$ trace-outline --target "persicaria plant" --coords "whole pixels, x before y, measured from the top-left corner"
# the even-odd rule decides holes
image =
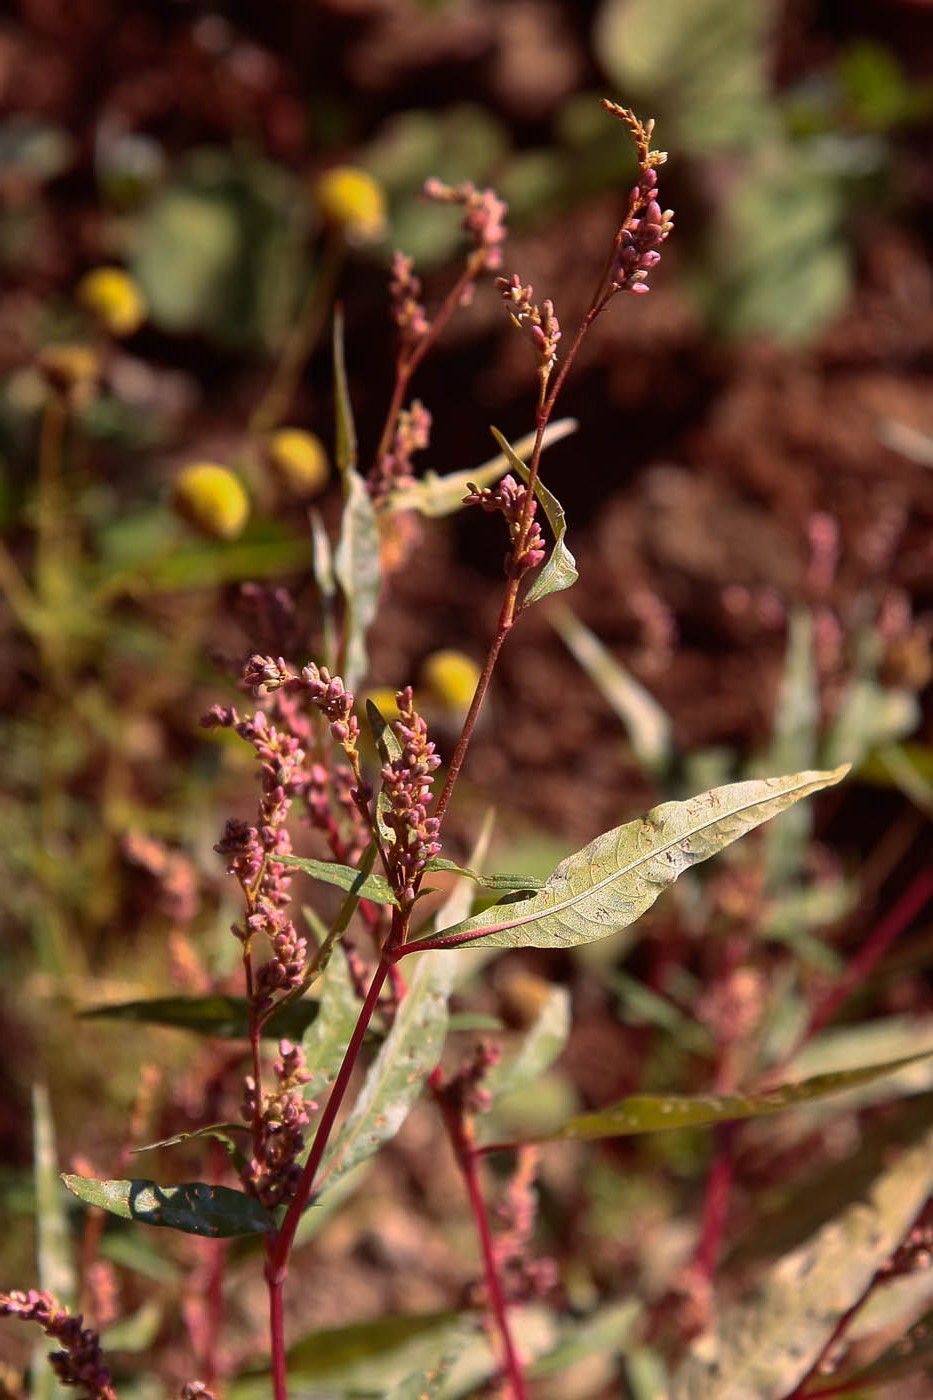
[[[666,1324],[682,1346],[706,1327],[708,1346],[689,1350],[672,1371],[670,1395],[707,1399],[843,1393],[805,1387],[833,1355],[846,1321],[881,1278],[914,1270],[927,1242],[926,1195],[931,1170],[908,1152],[886,1171],[872,1200],[872,1243],[818,1326],[758,1354],[753,1311],[739,1341],[710,1312],[708,1294],[728,1192],[729,1139],[721,1137],[689,1293],[660,1307],[623,1299],[631,1313],[612,1313],[614,1332],[560,1308],[558,1269],[536,1246],[536,1179],[541,1141],[583,1141],[702,1124],[725,1134],[735,1123],[875,1080],[902,1061],[787,1083],[761,1072],[740,1086],[723,1067],[705,1097],[639,1095],[597,1112],[567,1116],[548,1132],[497,1142],[483,1124],[498,1097],[532,1084],[561,1050],[568,1028],[566,993],[554,988],[517,1056],[487,1037],[465,1052],[443,1052],[464,950],[529,948],[565,950],[601,940],[633,925],[680,876],[799,801],[841,780],[846,767],[734,782],[655,809],[599,835],[545,878],[481,872],[445,856],[445,824],[503,645],[526,609],[574,585],[577,575],[562,508],[540,477],[545,447],[568,427],[553,421],[559,394],[587,331],[623,292],[646,294],[674,220],[660,202],[658,173],[667,156],[651,146],[654,125],[607,101],[635,145],[638,171],[591,302],[573,334],[562,330],[555,305],[512,272],[495,278],[504,309],[530,348],[536,381],[531,438],[515,447],[495,432],[500,454],[483,469],[420,479],[414,459],[430,445],[431,414],[408,390],[421,362],[480,281],[503,266],[506,207],[493,191],[429,181],[425,197],[460,209],[470,245],[461,273],[437,311],[428,309],[410,258],[394,255],[390,292],[399,350],[384,426],[369,471],[360,470],[339,317],[334,338],[337,457],[343,489],[342,523],[335,542],[314,519],[314,563],[322,623],[315,657],[251,654],[242,671],[243,706],[213,706],[202,723],[234,733],[254,751],[259,792],[253,814],[228,820],[215,847],[239,893],[240,911],[232,928],[242,959],[241,1035],[247,1046],[238,1123],[207,1124],[198,1131],[230,1166],[225,1181],[173,1184],[69,1174],[65,1185],[84,1202],[120,1217],[216,1240],[247,1235],[262,1241],[270,1358],[257,1394],[332,1395],[303,1370],[286,1334],[286,1294],[315,1286],[294,1267],[294,1252],[321,1210],[338,1203],[362,1166],[395,1135],[417,1097],[427,1095],[453,1152],[475,1225],[481,1276],[458,1318],[443,1317],[426,1336],[434,1351],[408,1374],[365,1393],[399,1399],[493,1393],[522,1400],[573,1345],[617,1351],[649,1345]],[[382,709],[365,696],[368,635],[378,617],[383,578],[401,567],[416,569],[420,520],[466,507],[502,517],[505,576],[498,619],[460,730],[444,762],[410,686]],[[3,1293],[0,1311],[38,1324],[59,1348],[50,1359],[58,1379],[94,1400],[110,1400],[118,1391],[96,1334],[45,1290]],[[701,1014],[722,1048],[756,1034],[768,994],[738,958],[726,959]],[[253,1393],[216,1337],[203,1351],[204,1378],[186,1383],[184,1397]],[[300,874],[339,893],[300,909],[294,901],[293,880]],[[759,890],[722,885],[720,909],[760,909]],[[556,1325],[541,1343],[527,1321],[547,1299]],[[297,830],[313,831],[320,858],[295,855]],[[451,892],[439,910],[423,898],[441,875]],[[810,1259],[819,1286],[833,1273],[825,1250]],[[781,1312],[777,1281],[770,1282],[769,1308]],[[494,1155],[507,1176],[494,1177],[486,1160]],[[685,1300],[694,1308],[696,1327],[683,1322]]]

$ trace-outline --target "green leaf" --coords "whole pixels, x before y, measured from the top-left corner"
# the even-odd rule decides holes
[[[248,1003],[245,997],[210,995],[201,997],[178,996],[100,1005],[84,1009],[78,1014],[83,1018],[95,1018],[161,1025],[225,1039],[243,1039],[248,1037]],[[290,1003],[272,1015],[262,1028],[263,1038],[287,1038],[298,1041],[318,1014],[317,1001],[306,999]]]
[[[344,475],[344,506],[340,539],[335,556],[335,572],[346,601],[344,650],[342,664],[343,678],[348,690],[356,690],[368,669],[367,632],[377,614],[381,577],[378,531],[375,512],[364,480],[352,469],[348,468]]]
[[[368,873],[339,863],[321,861],[309,858],[288,855],[281,858],[283,864],[296,868],[316,879],[338,887],[361,898],[380,904],[397,904],[396,898],[386,878],[378,873]]]
[[[350,470],[356,470],[358,452],[356,431],[346,371],[344,324],[342,309],[339,305],[335,312],[333,331],[333,353],[335,424],[335,460],[342,477]]]
[[[365,636],[377,613],[381,579],[380,556],[376,514],[366,484],[356,469],[357,445],[351,405],[348,392],[344,354],[342,317],[338,313],[334,327],[334,391],[336,410],[336,459],[342,482],[344,500],[340,538],[334,557],[334,572],[344,596],[346,608],[342,666],[343,678],[348,690],[355,691],[369,667]]]
[[[446,1327],[457,1320],[459,1314],[451,1309],[411,1315],[383,1315],[337,1328],[319,1331],[295,1344],[287,1351],[288,1373],[297,1377],[310,1376],[317,1380],[322,1380],[362,1361],[393,1353],[407,1341]]]
[[[232,1132],[249,1133],[248,1125],[241,1123],[221,1123],[204,1127],[188,1132],[183,1132],[162,1140],[147,1144],[133,1149],[133,1154],[175,1146],[197,1138],[206,1137],[216,1141],[221,1145],[233,1163],[239,1168],[246,1164],[246,1158],[230,1135]]]
[[[675,1096],[635,1095],[599,1112],[575,1116],[535,1141],[584,1140],[633,1135],[767,1116],[801,1104],[843,1092],[892,1074],[933,1055],[932,1051],[884,1063],[820,1075],[795,1083],[789,1083],[746,1095],[738,1094]]]
[[[467,867],[459,866],[453,862],[442,857],[433,857],[426,863],[426,871],[431,872],[445,872],[464,877],[490,890],[513,892],[531,890],[539,890],[545,882],[537,877],[505,873],[483,874]]]
[[[366,712],[377,751],[384,766],[398,761],[402,753],[401,745],[391,725],[372,700],[367,698],[366,703]],[[391,803],[382,785],[376,799],[376,821],[382,839],[386,846],[391,846],[394,840],[394,833],[385,820],[386,813],[391,809]]]
[[[682,802],[669,802],[656,807],[644,817],[611,830],[559,864],[540,892],[530,898],[503,902],[441,932],[408,945],[408,951],[424,947],[453,947],[482,938],[485,945],[499,947],[567,947],[595,941],[626,928],[640,917],[685,870],[711,856],[795,802],[839,781],[849,769],[844,765],[831,772],[812,772],[727,785]]]
[[[740,1400],[740,1396],[763,1400],[781,1400],[793,1391],[813,1368],[842,1318],[863,1299],[874,1277],[906,1237],[933,1191],[933,1132],[928,1132],[918,1145],[910,1149],[876,1179],[867,1196],[825,1224],[807,1244],[782,1258],[758,1285],[752,1300],[722,1307],[714,1330],[699,1338],[674,1377],[669,1400]]]
[[[673,737],[670,719],[646,689],[617,662],[594,634],[568,608],[559,608],[550,613],[550,621],[571,653],[609,704],[624,726],[636,758],[648,773],[661,775],[668,770],[674,755]]]
[[[424,1365],[394,1386],[384,1400],[436,1400],[446,1390],[446,1382],[451,1369],[477,1330],[475,1326],[464,1325],[445,1336],[443,1348],[433,1364]]]
[[[543,509],[554,537],[554,544],[548,557],[523,598],[523,606],[532,603],[550,595],[570,588],[579,578],[574,557],[565,543],[566,523],[564,510],[556,498],[544,485],[539,476],[535,484],[535,494]],[[529,477],[529,470],[501,433],[493,427],[491,432],[506,456],[510,465],[527,484]]]
[[[48,1092],[46,1085],[35,1083],[33,1087],[33,1113],[34,1175],[36,1206],[37,1258],[40,1287],[53,1293],[66,1306],[73,1306],[77,1291],[69,1228],[59,1184],[55,1134]]]
[[[337,644],[334,606],[337,595],[337,583],[334,572],[334,563],[331,543],[319,511],[313,508],[308,511],[312,537],[312,567],[321,602],[322,628],[321,654],[324,663],[334,672],[337,668]]]
[[[360,1005],[348,971],[346,955],[338,944],[334,949],[319,983],[319,1013],[304,1035],[301,1044],[307,1068],[312,1076],[307,1085],[307,1092],[312,1096],[323,1092],[336,1076],[342,1062],[359,1015]]]
[[[446,958],[428,958],[419,963],[390,1030],[365,1079],[353,1109],[340,1132],[325,1154],[322,1166],[325,1190],[357,1163],[369,1157],[398,1132],[427,1077],[440,1058],[448,1021],[448,1000],[452,985],[453,967],[445,967]]]
[[[147,1179],[117,1180],[99,1180],[65,1173],[61,1178],[70,1192],[89,1205],[98,1207],[122,1219],[130,1219],[191,1234],[215,1238],[264,1233],[274,1228],[275,1221],[259,1202],[243,1192],[202,1182],[193,1182],[164,1186]]]
[[[442,517],[463,509],[464,499],[472,485],[483,487],[497,483],[510,467],[510,461],[504,451],[479,467],[442,476],[429,471],[423,477],[394,492],[389,501],[389,508],[395,510],[416,511],[428,517]],[[574,433],[578,425],[575,419],[562,419],[548,425],[543,436],[543,449]],[[528,433],[516,443],[513,452],[519,458],[533,450],[536,435]]]
[[[553,987],[549,993],[532,1025],[525,1035],[518,1053],[492,1067],[482,1083],[496,1099],[524,1089],[538,1079],[564,1049],[570,1032],[571,1019],[569,994],[564,987]]]

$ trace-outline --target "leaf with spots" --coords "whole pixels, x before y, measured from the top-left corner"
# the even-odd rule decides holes
[[[351,1114],[323,1157],[323,1193],[356,1164],[374,1154],[399,1131],[426,1078],[440,1058],[448,1022],[448,1001],[452,988],[455,959],[427,958],[420,961],[390,1030],[365,1079]]]
[[[633,924],[684,871],[711,856],[804,797],[840,781],[849,768],[845,765],[829,772],[811,772],[721,786],[684,802],[665,802],[642,817],[605,833],[557,866],[541,890],[530,897],[507,899],[460,923],[408,945],[406,953],[429,948],[451,948],[481,940],[485,946],[559,948],[594,942]]]
[[[673,1377],[669,1393],[672,1400],[778,1400],[797,1393],[852,1310],[861,1306],[881,1270],[910,1233],[933,1193],[933,1131],[928,1131],[920,1141],[892,1161],[860,1198],[825,1223],[805,1244],[782,1257],[757,1283],[752,1297],[718,1308],[713,1326],[697,1339]]]
[[[149,1179],[101,1180],[66,1174],[61,1177],[67,1189],[88,1205],[99,1207],[118,1217],[205,1237],[216,1238],[264,1233],[274,1228],[275,1221],[258,1201],[240,1191],[203,1182],[190,1182],[164,1187]]]
[[[770,1115],[798,1105],[838,1094],[892,1074],[929,1057],[933,1050],[878,1064],[818,1075],[750,1094],[668,1095],[634,1095],[598,1112],[574,1116],[533,1141],[585,1140],[642,1134],[679,1128],[696,1127]]]

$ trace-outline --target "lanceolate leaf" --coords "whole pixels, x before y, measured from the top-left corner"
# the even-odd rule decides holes
[[[451,1325],[456,1323],[459,1315],[456,1311],[446,1310],[419,1314],[383,1315],[337,1328],[317,1331],[312,1335],[295,1343],[288,1351],[288,1373],[294,1377],[311,1376],[318,1382],[332,1376],[359,1362],[392,1355],[413,1338],[438,1333],[449,1337]]]
[[[554,987],[547,996],[534,1023],[528,1031],[518,1052],[492,1068],[484,1080],[484,1087],[496,1098],[523,1089],[536,1080],[553,1062],[562,1051],[569,1035],[571,1020],[569,995],[564,987]]]
[[[81,1011],[80,1016],[159,1025],[227,1039],[239,1039],[248,1037],[248,1005],[245,997],[211,995],[202,997],[168,997],[91,1007]],[[300,1040],[303,1033],[318,1014],[318,1002],[306,999],[287,1004],[263,1025],[261,1034],[265,1038]]]
[[[504,451],[480,467],[442,476],[429,472],[421,479],[393,493],[390,503],[392,510],[415,510],[428,517],[445,516],[461,509],[471,484],[482,487],[491,485],[500,480],[509,468],[509,460]],[[550,446],[575,431],[578,423],[572,419],[561,419],[547,426],[543,440],[543,447]],[[520,458],[534,449],[534,434],[528,434],[515,444],[514,453]]]
[[[189,1132],[180,1133],[168,1138],[133,1149],[134,1155],[147,1151],[175,1146],[200,1137],[211,1138],[219,1143],[235,1165],[239,1168],[246,1164],[246,1159],[230,1134],[236,1132],[248,1135],[249,1129],[245,1123],[222,1123],[208,1126]]]
[[[347,386],[343,347],[342,319],[337,317],[334,331],[334,387],[336,410],[336,457],[342,480],[344,501],[340,538],[334,557],[334,572],[345,598],[344,641],[342,664],[343,679],[349,691],[355,690],[367,670],[366,634],[376,615],[381,579],[378,531],[375,511],[365,483],[356,469],[356,436]]]
[[[119,1217],[202,1236],[216,1238],[263,1233],[274,1228],[274,1220],[259,1202],[241,1191],[197,1181],[164,1187],[148,1179],[118,1180],[100,1180],[73,1175],[63,1175],[61,1180],[72,1193],[87,1204],[99,1207]]]
[[[318,511],[312,509],[309,513],[313,547],[312,558],[313,573],[320,595],[322,626],[321,654],[324,662],[332,671],[337,670],[337,648],[334,606],[337,589],[332,548],[324,523]]]
[[[649,773],[664,773],[669,766],[674,754],[671,721],[658,703],[642,685],[621,666],[601,642],[568,608],[560,607],[551,614],[550,621],[569,650],[614,711],[625,727],[634,755]]]
[[[316,879],[336,886],[359,897],[381,904],[397,904],[395,896],[387,880],[377,873],[369,873],[341,864],[294,856],[284,856],[281,863],[297,868]]]
[[[442,857],[432,857],[426,864],[427,872],[445,872],[465,877],[484,888],[501,891],[513,892],[538,890],[543,887],[544,881],[537,877],[504,873],[482,874],[466,867],[462,867]]]
[[[439,1060],[448,1021],[448,1002],[456,960],[425,958],[417,967],[406,994],[399,1007],[395,1021],[367,1075],[350,1116],[323,1158],[324,1190],[357,1163],[369,1157],[398,1132],[425,1079]]]
[[[342,477],[349,470],[356,470],[358,449],[354,418],[347,380],[345,349],[344,324],[342,306],[338,306],[335,312],[333,330],[333,358],[335,425],[335,456],[338,469]]]
[[[366,699],[367,716],[377,751],[384,766],[400,759],[402,751],[401,745],[389,722],[371,699]],[[383,840],[388,846],[393,842],[394,834],[385,821],[385,815],[391,805],[383,787],[380,787],[376,802],[376,820]]]
[[[800,1104],[834,1095],[892,1074],[932,1055],[932,1051],[880,1064],[824,1074],[747,1095],[738,1094],[675,1096],[635,1095],[598,1112],[575,1116],[535,1141],[583,1140],[632,1135],[766,1116]]]
[[[528,604],[571,587],[579,577],[574,557],[565,543],[566,521],[564,510],[556,498],[538,478],[535,484],[535,494],[543,509],[554,537],[554,546],[539,573],[523,598],[523,603]],[[505,454],[511,466],[527,484],[529,477],[528,469],[503,436],[493,427],[493,435]]]
[[[33,1088],[33,1114],[34,1178],[36,1202],[37,1256],[40,1287],[53,1293],[66,1306],[73,1306],[76,1294],[76,1278],[69,1227],[59,1184],[55,1133],[48,1091],[44,1084],[36,1083]]]
[[[913,1226],[933,1190],[933,1132],[928,1132],[918,1145],[903,1153],[892,1166],[877,1178],[866,1199],[853,1204],[822,1227],[811,1240],[779,1261],[756,1289],[753,1299],[721,1309],[715,1331],[701,1336],[674,1377],[670,1400],[781,1400],[794,1391],[815,1365],[841,1319],[863,1299],[877,1271],[887,1262]]]
[[[370,496],[363,480],[355,470],[348,468],[344,476],[344,504],[341,533],[335,556],[335,571],[346,601],[344,654],[342,664],[343,678],[348,689],[356,690],[368,667],[366,635],[376,615],[381,578],[376,517]]]
[[[408,945],[406,953],[422,947],[453,947],[482,938],[486,946],[566,947],[591,942],[626,928],[647,911],[662,892],[690,867],[708,858],[797,801],[840,780],[849,769],[845,765],[831,772],[812,772],[722,786],[684,802],[666,802],[635,821],[609,831],[557,866],[541,891],[529,898],[505,901],[439,933]]]
[[[308,1082],[307,1091],[311,1096],[321,1093],[334,1079],[340,1067],[359,1014],[360,1004],[351,981],[343,948],[336,945],[321,979],[319,999],[319,1014],[306,1032],[301,1042],[307,1068],[312,1077]]]

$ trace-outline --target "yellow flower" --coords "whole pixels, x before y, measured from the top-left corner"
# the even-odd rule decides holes
[[[348,242],[359,244],[376,241],[383,235],[386,217],[386,203],[383,189],[367,171],[351,166],[336,166],[323,174],[318,180],[315,193],[318,206],[322,216],[327,223],[343,231]]]
[[[217,539],[232,540],[241,534],[249,514],[249,501],[245,490],[239,479],[225,467],[211,463],[196,463],[185,467],[176,480],[174,494],[175,508],[185,520],[206,535]]]
[[[109,266],[93,269],[81,279],[77,288],[77,300],[110,335],[121,337],[132,335],[143,323],[147,314],[146,302],[138,285],[122,268]]]
[[[283,428],[271,434],[265,444],[265,454],[268,465],[291,494],[305,498],[317,496],[325,489],[330,473],[330,466],[326,450],[320,439],[314,434],[296,428]]]
[[[465,654],[452,649],[444,649],[433,653],[424,661],[421,672],[421,678],[429,699],[443,712],[452,718],[460,719],[465,717],[473,697],[481,672],[476,662]]]

